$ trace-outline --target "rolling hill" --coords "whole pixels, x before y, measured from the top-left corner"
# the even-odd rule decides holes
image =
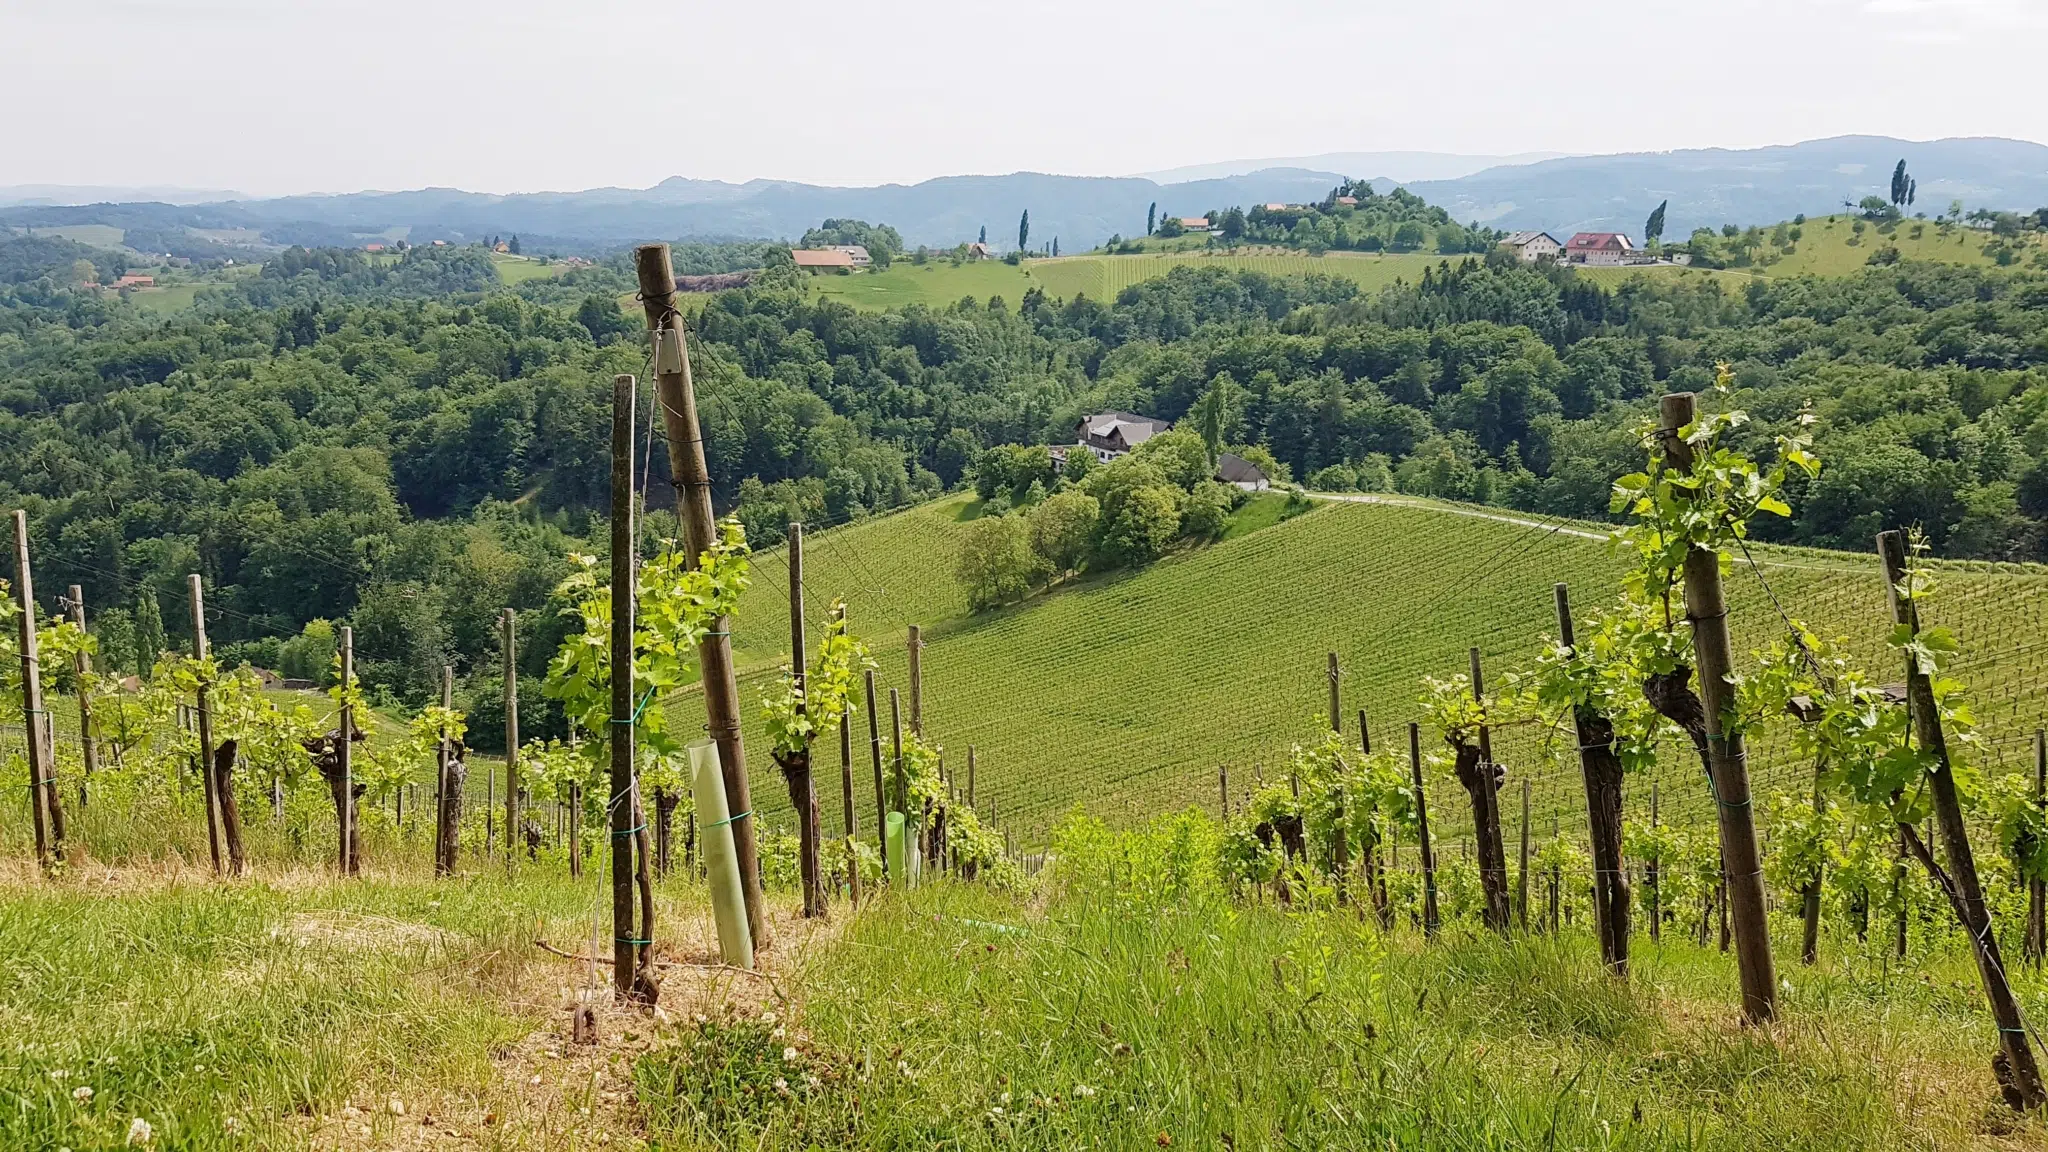
[[[996,613],[970,617],[952,573],[952,538],[975,505],[957,496],[891,516],[816,534],[805,553],[811,612],[822,615],[827,597],[845,597],[853,629],[875,647],[883,687],[905,687],[904,625],[924,625],[925,722],[957,772],[975,746],[979,797],[996,799],[1003,823],[1033,841],[1077,805],[1119,822],[1190,804],[1216,806],[1218,765],[1228,765],[1234,793],[1259,774],[1281,774],[1290,742],[1312,737],[1326,708],[1325,653],[1339,653],[1346,710],[1366,709],[1375,740],[1401,746],[1422,676],[1464,671],[1468,646],[1480,647],[1491,679],[1533,659],[1541,635],[1555,631],[1551,584],[1568,581],[1581,612],[1611,599],[1622,564],[1595,527],[1399,496],[1330,501],[1310,513],[1235,539],[1181,553],[1144,570],[1091,578]],[[2029,760],[2032,729],[2048,719],[2043,613],[2048,610],[2048,568],[1949,563],[1933,616],[1962,637],[1988,768],[2016,770]],[[1887,672],[1885,596],[1874,556],[1758,547],[1756,570],[1740,566],[1728,582],[1738,642],[1746,650],[1784,634],[1769,593],[1827,637],[1845,637],[1867,667]],[[787,634],[786,567],[776,551],[763,553],[737,625],[745,719],[757,749],[759,693],[776,676]],[[1535,824],[1583,819],[1576,758],[1562,742],[1515,730],[1496,739],[1511,781],[1533,780]],[[1656,770],[1667,820],[1706,821],[1711,809],[1694,761],[1673,751]],[[1757,793],[1804,788],[1811,766],[1791,759],[1783,732],[1769,733],[1751,747]],[[784,784],[757,750],[754,799],[769,825],[789,823]],[[824,751],[819,785],[829,828],[841,821],[835,752]],[[856,719],[855,796],[872,805],[864,719]],[[1446,780],[1435,798],[1446,835],[1454,839],[1463,798]],[[700,702],[688,696],[675,702],[679,731],[701,725]],[[1648,789],[1633,782],[1630,812],[1647,803]]]

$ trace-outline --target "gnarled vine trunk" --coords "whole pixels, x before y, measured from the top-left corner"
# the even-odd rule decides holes
[[[360,872],[361,840],[361,823],[358,810],[360,798],[366,793],[367,785],[351,780],[345,789],[341,771],[341,731],[339,727],[323,735],[301,743],[327,785],[336,807],[338,823],[344,823],[348,831],[347,859],[342,868],[343,874],[354,875]],[[365,731],[351,724],[350,743],[359,743],[367,739]]]
[[[819,810],[811,775],[811,761],[809,750],[788,754],[777,751],[772,755],[781,769],[799,820],[799,860],[803,898],[803,915],[807,918],[824,918],[827,912],[822,876]]]
[[[214,761],[212,769],[224,838],[229,858],[229,874],[235,876],[246,874],[247,861],[238,806],[233,787],[233,772],[238,755],[238,742],[232,738],[221,742],[214,750]]]
[[[1623,766],[1613,747],[1614,734],[1611,720],[1590,708],[1579,708],[1574,716],[1587,798],[1594,873],[1593,886],[1595,925],[1604,964],[1616,975],[1627,975],[1630,926],[1630,895],[1622,856]],[[1553,921],[1557,898],[1553,891]]]
[[[1483,762],[1480,747],[1463,743],[1454,743],[1456,776],[1468,792],[1473,810],[1484,906],[1483,915],[1486,926],[1504,935],[1508,930],[1511,916],[1503,839],[1500,827],[1497,803],[1498,792],[1504,781],[1504,771],[1500,765]]]

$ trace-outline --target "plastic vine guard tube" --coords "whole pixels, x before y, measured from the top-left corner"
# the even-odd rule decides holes
[[[885,837],[889,875],[902,889],[910,886],[910,874],[906,868],[905,819],[902,812],[892,811],[887,814],[886,833]]]
[[[688,745],[691,768],[691,789],[701,828],[703,858],[722,959],[729,964],[750,970],[754,968],[754,949],[746,914],[719,755],[714,741],[703,738]]]

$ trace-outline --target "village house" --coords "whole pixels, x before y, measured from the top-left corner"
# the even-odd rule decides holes
[[[851,272],[855,266],[852,256],[847,252],[836,249],[791,249],[791,256],[798,268],[815,272],[836,271]]]
[[[865,247],[860,245],[834,245],[827,246],[827,250],[845,253],[851,261],[853,268],[866,268],[872,265],[871,255]]]
[[[1558,259],[1565,246],[1544,231],[1519,231],[1511,234],[1501,241],[1501,247],[1506,248],[1524,263],[1533,263],[1543,258]]]
[[[1356,196],[1339,196],[1335,198],[1336,205],[1355,207],[1359,202]]]
[[[141,274],[127,274],[118,278],[112,286],[117,289],[142,288],[150,288],[155,286],[153,276]]]
[[[1205,232],[1210,231],[1212,226],[1210,220],[1206,217],[1183,217],[1177,219],[1184,231],[1193,232]]]
[[[1082,447],[1090,450],[1099,462],[1107,462],[1125,455],[1138,445],[1171,428],[1171,422],[1120,411],[1110,411],[1085,417],[1076,425],[1076,443],[1071,446],[1052,446],[1051,451],[1056,461],[1063,466],[1068,452]]]
[[[1270,477],[1258,466],[1243,458],[1230,453],[1221,453],[1218,458],[1216,479],[1245,491],[1264,491],[1270,487]]]
[[[978,260],[990,260],[997,259],[998,255],[992,246],[981,242],[975,242],[967,245],[967,251],[969,259]]]
[[[1574,235],[1564,248],[1567,262],[1590,265],[1620,265],[1637,262],[1642,258],[1642,254],[1625,234],[1605,232],[1581,232]]]

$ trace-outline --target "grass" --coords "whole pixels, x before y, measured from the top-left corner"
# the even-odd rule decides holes
[[[191,308],[198,292],[203,285],[188,283],[155,288],[132,290],[130,300],[137,308],[159,315],[165,315]]]
[[[1789,971],[1781,1022],[1762,1032],[1736,1022],[1732,960],[1686,942],[1639,943],[1627,985],[1605,978],[1586,931],[1501,942],[1459,925],[1430,947],[1407,925],[1386,935],[1346,909],[1299,912],[1167,890],[1127,841],[1080,850],[1124,879],[1055,864],[1051,889],[1027,899],[945,884],[868,908],[808,963],[793,984],[802,1010],[786,1021],[729,1012],[667,1040],[637,1062],[636,1081],[656,1147],[793,1150],[824,1147],[990,1149],[1148,1148],[1760,1149],[2020,1148],[2039,1145],[2043,1126],[2000,1112],[1988,1065],[1989,1027],[1979,1011],[1956,1011],[1948,990],[1975,980],[1960,949],[1946,948],[1909,976],[1831,940],[1822,968]],[[1795,928],[1780,922],[1782,952]]]
[[[1228,765],[1234,788],[1282,770],[1290,744],[1313,736],[1326,710],[1325,653],[1339,653],[1346,710],[1366,709],[1377,740],[1399,742],[1424,676],[1464,671],[1468,646],[1480,647],[1491,678],[1532,663],[1542,636],[1555,631],[1551,585],[1567,581],[1581,614],[1615,597],[1622,563],[1591,528],[1427,501],[1329,504],[1253,533],[1173,555],[1143,570],[1087,577],[1008,609],[970,617],[951,562],[968,499],[960,497],[815,535],[805,555],[813,616],[833,597],[846,597],[853,629],[876,649],[881,687],[906,688],[904,625],[924,625],[924,719],[955,767],[976,747],[979,795],[997,799],[1004,824],[1031,841],[1076,806],[1122,822],[1216,796],[1218,765]],[[2048,572],[2038,568],[1949,565],[1931,618],[1956,630],[1983,740],[1975,755],[1988,772],[2020,771],[2030,764],[2031,729],[2048,721],[2048,651],[2032,641],[2048,622]],[[1758,547],[1772,594],[1824,636],[1841,637],[1875,675],[1889,672],[1882,580],[1872,556]],[[762,555],[736,624],[744,723],[758,748],[758,702],[787,646],[786,569],[776,551]],[[1537,827],[1582,821],[1583,793],[1570,752],[1519,730],[1495,735],[1512,789],[1530,779]],[[1771,598],[1754,572],[1739,566],[1728,583],[1737,642],[1744,652],[1784,634]],[[1805,787],[1811,768],[1791,753],[1789,734],[1772,724],[1752,742],[1752,769],[1759,795]],[[1673,752],[1656,771],[1665,819],[1707,825],[1712,804],[1687,758]],[[791,819],[779,776],[758,756],[753,794],[770,826]],[[693,732],[702,721],[697,699],[676,702],[676,728]],[[1630,818],[1646,817],[1647,780],[1630,786]]]
[[[873,311],[917,303],[936,308],[948,306],[967,296],[984,303],[990,296],[1001,296],[1013,306],[1035,285],[1052,297],[1066,299],[1084,293],[1093,299],[1112,299],[1126,287],[1163,275],[1178,266],[1215,267],[1272,274],[1318,273],[1351,279],[1370,291],[1402,278],[1414,280],[1443,257],[1421,254],[1375,256],[1355,253],[1333,253],[1320,257],[1279,249],[1225,253],[1198,251],[1111,256],[1089,255],[1029,260],[1017,266],[991,260],[957,265],[937,261],[920,267],[900,259],[886,271],[814,276],[810,282],[815,293]]]
[[[81,224],[48,227],[39,226],[34,229],[35,235],[60,238],[101,249],[118,249],[122,247],[125,237],[125,230],[116,226],[100,224]]]
[[[492,252],[491,259],[501,278],[507,286],[514,286],[532,280],[552,278],[560,275],[567,265],[558,263],[542,263],[531,257]]]

